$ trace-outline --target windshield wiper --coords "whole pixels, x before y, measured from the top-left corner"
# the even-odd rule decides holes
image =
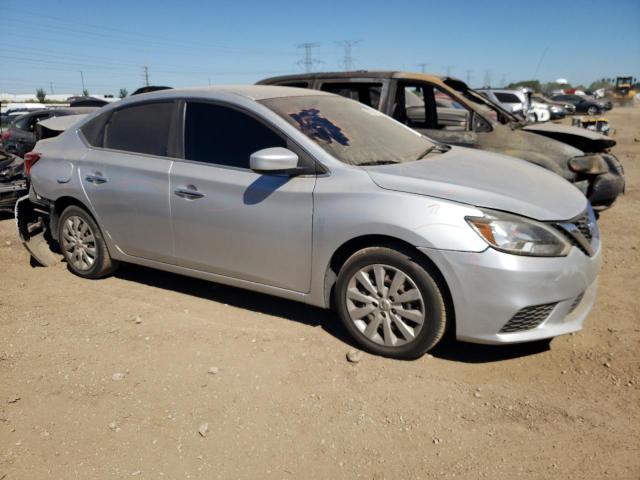
[[[369,166],[382,165],[397,164],[401,162],[390,160],[371,160],[373,161],[362,162],[364,163],[359,163],[358,166]]]

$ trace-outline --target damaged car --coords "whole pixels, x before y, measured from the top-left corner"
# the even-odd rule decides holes
[[[464,341],[499,344],[541,340],[580,330],[594,303],[601,252],[598,228],[594,213],[584,196],[560,177],[528,163],[489,152],[449,146],[430,139],[363,104],[324,92],[269,86],[232,86],[159,91],[130,97],[93,114],[55,138],[41,140],[25,159],[31,190],[15,207],[19,236],[37,261],[47,264],[46,240],[57,243],[71,273],[92,280],[109,275],[124,261],[278,296],[324,308],[334,308],[356,343],[372,353],[399,358],[416,358],[431,349],[448,330]]]
[[[528,124],[468,87],[465,83],[458,79],[415,73],[388,71],[356,71],[348,72],[299,74],[269,78],[257,83],[264,84],[308,88],[330,92],[355,99],[384,113],[427,136],[447,144],[470,147],[504,154],[526,160],[556,173],[572,183],[587,196],[596,210],[600,211],[610,207],[625,189],[623,166],[610,150],[616,144],[615,140],[600,134],[569,126],[553,124]],[[436,98],[449,97],[451,107],[444,107]]]

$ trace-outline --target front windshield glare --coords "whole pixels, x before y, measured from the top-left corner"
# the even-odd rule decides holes
[[[353,165],[374,165],[411,162],[423,158],[435,145],[429,139],[395,121],[378,111],[360,103],[340,97],[328,96],[304,96],[266,99],[261,102],[315,142],[331,155],[345,163]]]

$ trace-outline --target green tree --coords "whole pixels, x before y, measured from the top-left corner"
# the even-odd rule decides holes
[[[128,93],[128,92],[126,88],[121,88],[119,94],[119,98],[123,99],[123,98],[127,97]]]
[[[83,93],[82,91],[83,96],[87,97],[91,95],[90,94],[89,90],[85,88],[84,90],[83,88]]]
[[[44,103],[46,95],[46,93],[44,89],[42,88],[38,88],[36,91],[36,96],[37,100],[41,103]]]
[[[510,83],[506,88],[528,88],[535,92],[541,92],[541,83],[537,80],[526,80]]]

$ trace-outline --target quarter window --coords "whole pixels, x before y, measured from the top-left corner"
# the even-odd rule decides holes
[[[105,131],[104,142],[104,147],[117,150],[161,156],[168,156],[169,134],[174,106],[173,102],[159,102],[131,106],[117,110],[111,115]]]
[[[258,120],[236,109],[210,103],[187,103],[185,129],[185,159],[214,164],[248,169],[250,165],[249,159],[251,154],[262,149],[274,147],[286,147],[286,141],[279,135]]]

